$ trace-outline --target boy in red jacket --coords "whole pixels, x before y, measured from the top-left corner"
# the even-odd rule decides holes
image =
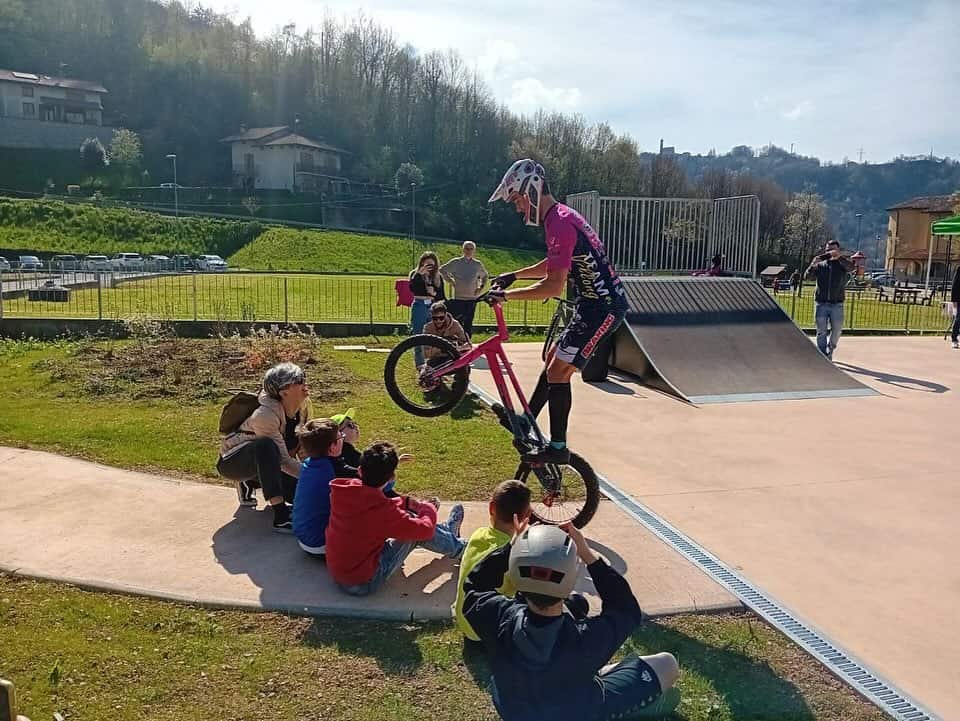
[[[464,514],[463,505],[454,505],[445,523],[437,524],[437,509],[434,505],[406,496],[391,498],[384,495],[382,487],[394,479],[399,458],[396,448],[388,442],[377,442],[363,452],[360,464],[360,479],[336,479],[330,485],[331,514],[326,533],[326,550],[327,568],[333,579],[346,593],[357,596],[366,596],[377,590],[402,564],[415,547],[419,546],[451,558],[459,558],[466,544],[459,536]]]

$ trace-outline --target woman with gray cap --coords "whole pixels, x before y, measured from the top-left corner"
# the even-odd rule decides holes
[[[257,503],[254,493],[255,482],[259,483],[265,497],[273,510],[273,530],[283,533],[292,533],[291,518],[291,507],[301,466],[296,457],[297,445],[296,427],[310,418],[311,408],[305,374],[302,368],[292,363],[282,363],[271,368],[265,373],[258,398],[259,406],[242,422],[237,430],[222,438],[217,470],[220,475],[236,482],[240,505],[255,507]]]

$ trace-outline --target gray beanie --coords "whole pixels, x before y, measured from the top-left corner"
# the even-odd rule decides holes
[[[286,387],[295,384],[304,383],[306,379],[305,373],[301,367],[293,363],[285,362],[274,366],[267,370],[263,379],[263,389],[270,397],[280,400],[280,391]]]

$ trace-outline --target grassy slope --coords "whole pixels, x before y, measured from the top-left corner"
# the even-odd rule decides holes
[[[128,251],[146,254],[181,252],[196,254],[207,252],[230,254],[262,232],[260,224],[202,218],[174,218],[151,213],[53,201],[0,199],[0,251],[21,250],[44,253],[106,254]]]
[[[227,395],[189,402],[185,408],[177,398],[99,398],[81,393],[73,381],[65,380],[52,360],[70,363],[82,347],[75,343],[45,344],[7,341],[0,343],[0,387],[5,388],[5,402],[0,405],[0,444],[50,450],[123,467],[183,474],[212,482],[221,482],[214,470],[218,447],[217,418]],[[468,500],[485,500],[495,483],[514,476],[516,456],[508,435],[476,401],[466,401],[451,415],[426,420],[407,414],[390,402],[382,386],[383,354],[332,351],[332,343],[323,342],[323,356],[354,379],[347,394],[328,394],[336,401],[320,401],[325,389],[316,389],[315,413],[330,415],[356,406],[364,443],[387,438],[415,455],[417,460],[399,474],[404,491]],[[206,388],[207,371],[201,367],[184,381]],[[308,371],[319,385],[318,372]],[[208,344],[215,341],[183,341]]]
[[[358,621],[297,619],[271,614],[212,611],[157,601],[83,591],[63,585],[0,576],[0,674],[17,682],[22,712],[35,719],[50,718],[55,711],[76,719],[207,721],[211,719],[348,719],[352,721],[492,721],[495,716],[487,691],[489,668],[483,659],[463,652],[459,633],[444,624],[399,625]],[[692,721],[770,720],[879,721],[885,716],[841,685],[790,642],[748,614],[676,617],[645,625],[624,647],[644,654],[670,649],[682,663],[680,717]]]
[[[406,275],[420,253],[428,249],[435,251],[443,262],[460,254],[460,246],[452,243],[420,243],[401,238],[364,235],[335,231],[305,231],[277,228],[272,228],[231,257],[229,261],[232,266],[260,270],[306,270],[320,272],[385,273]],[[535,263],[543,257],[530,251],[482,248],[477,253],[490,273],[504,272]]]

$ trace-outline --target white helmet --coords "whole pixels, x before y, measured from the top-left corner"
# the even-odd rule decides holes
[[[576,547],[569,535],[556,526],[538,525],[529,528],[515,541],[510,553],[508,575],[515,588],[522,593],[534,593],[559,599],[566,599],[574,589],[578,577],[579,561]]]
[[[545,180],[545,170],[541,164],[529,158],[516,161],[506,173],[494,193],[490,197],[487,203],[492,203],[498,200],[510,201],[515,194],[526,194],[529,203],[525,219],[526,224],[530,226],[539,226],[540,222],[539,211]]]

